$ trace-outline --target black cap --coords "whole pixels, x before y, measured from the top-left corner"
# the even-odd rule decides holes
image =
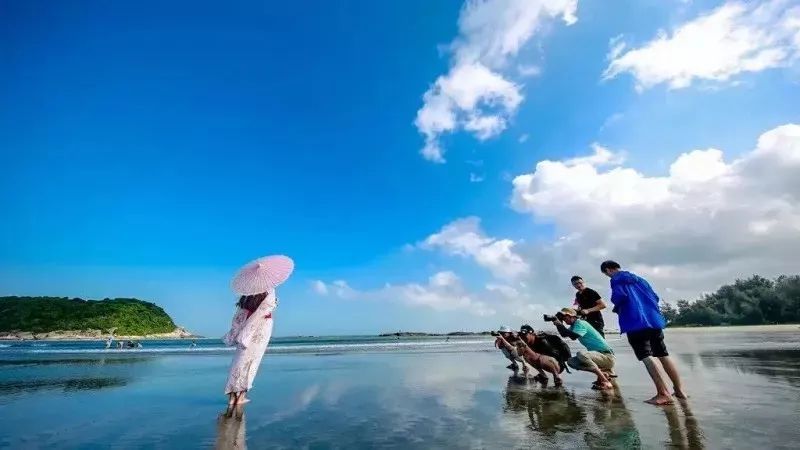
[[[520,327],[520,334],[534,334],[535,332],[533,328],[530,325],[526,324]]]

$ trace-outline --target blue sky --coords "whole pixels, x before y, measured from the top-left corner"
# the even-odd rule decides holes
[[[750,270],[746,262],[769,254],[742,254],[722,271],[687,253],[662,263],[649,237],[630,232],[607,238],[625,226],[642,229],[630,214],[650,210],[646,203],[627,202],[625,210],[608,209],[604,198],[631,186],[611,179],[624,168],[657,185],[680,155],[695,149],[721,149],[742,187],[748,171],[740,172],[760,135],[781,125],[800,122],[796,31],[790,20],[795,2],[768,2],[765,23],[783,32],[723,61],[702,57],[664,67],[652,44],[662,30],[671,46],[681,49],[675,30],[711,14],[734,31],[767,25],[747,22],[755,13],[734,2],[683,1],[555,2],[545,12],[532,0],[412,2],[241,2],[225,6],[210,2],[4,2],[0,18],[0,166],[5,169],[0,184],[0,294],[146,298],[161,304],[180,324],[209,335],[221,334],[228,324],[234,298],[227,285],[235,270],[253,257],[282,252],[296,259],[297,272],[282,290],[277,335],[370,333],[403,329],[425,330],[488,329],[505,322],[536,322],[542,313],[571,300],[567,274],[592,270],[586,277],[605,290],[594,269],[604,254],[624,256],[675,296],[696,294]],[[467,80],[457,95],[477,88],[478,106],[457,111],[459,125],[435,136],[447,162],[430,161],[419,154],[427,139],[416,115],[427,105],[422,95],[462,65],[480,65],[510,84],[516,92],[480,97],[480,87]],[[606,176],[576,193],[593,201],[579,204],[564,185],[519,185],[526,173],[544,180],[544,160]],[[512,50],[490,50],[469,61],[458,55],[496,39],[510,39],[515,26],[530,31]],[[505,125],[484,137],[464,127],[469,117],[498,117]],[[570,164],[570,158],[591,155],[594,142],[620,159]],[[617,57],[619,73],[604,80],[615,42],[628,45]],[[797,197],[789,197],[785,233],[790,237],[797,214]],[[729,45],[731,40],[702,35],[695,38],[700,48]],[[783,248],[788,236],[769,232],[762,248]],[[741,218],[741,224],[763,223],[778,214],[773,210]],[[460,26],[479,14],[489,26],[476,30]],[[731,214],[753,209],[733,200],[722,211]],[[797,268],[789,260],[779,260],[766,273]],[[521,97],[516,107],[502,110],[506,94]],[[567,251],[561,244],[578,235],[583,244]],[[786,53],[766,62],[756,57],[769,50]],[[741,231],[710,228],[705,233],[739,236]],[[683,273],[710,270],[700,283]],[[591,236],[609,239],[595,249],[585,241]],[[791,194],[797,185],[787,181],[776,192]],[[455,223],[445,239],[428,239]],[[509,7],[532,13],[505,17]],[[780,141],[790,157],[796,144]],[[699,213],[719,217],[717,206]],[[588,177],[576,172],[573,188]],[[680,213],[698,208],[680,202]],[[730,238],[714,250],[728,251]],[[684,234],[677,221],[671,233]],[[519,68],[537,68],[534,76]]]

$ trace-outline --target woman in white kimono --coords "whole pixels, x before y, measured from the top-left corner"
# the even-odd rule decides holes
[[[274,289],[272,291],[253,295],[242,296],[237,304],[237,309],[232,322],[231,329],[223,338],[224,344],[237,347],[225,389],[225,394],[229,396],[229,407],[234,407],[247,402],[246,393],[252,388],[253,382],[271,337],[273,325],[272,312],[278,304]]]

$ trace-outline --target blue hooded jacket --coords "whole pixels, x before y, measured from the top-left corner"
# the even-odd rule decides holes
[[[632,273],[625,271],[619,271],[612,276],[610,283],[612,292],[611,301],[614,305],[614,309],[618,314],[620,333],[628,333],[650,328],[655,329],[663,329],[667,325],[659,309],[659,298],[647,281]]]

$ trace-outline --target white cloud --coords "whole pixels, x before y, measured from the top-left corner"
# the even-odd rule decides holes
[[[320,295],[324,295],[323,296],[328,294],[328,290],[327,286],[323,281],[319,280],[316,280],[312,282],[312,287],[313,291]]]
[[[424,285],[415,283],[395,286],[389,285],[384,288],[385,295],[396,296],[407,304],[414,306],[424,306],[439,311],[464,310],[476,316],[489,316],[495,314],[495,310],[482,301],[478,300],[465,289],[459,277],[452,272],[446,271],[437,273],[430,277],[428,284]]]
[[[470,173],[470,182],[473,183],[479,183],[484,181],[485,179],[484,177],[474,173]]]
[[[588,156],[572,158],[564,162],[567,166],[585,165],[593,166],[616,165],[621,165],[624,161],[624,154],[620,152],[614,152],[607,148],[597,143],[593,143],[591,146],[594,154]]]
[[[662,32],[653,40],[638,48],[626,50],[626,44],[619,38],[611,39],[609,56],[610,63],[603,76],[605,80],[627,72],[635,77],[639,91],[665,82],[672,89],[686,88],[696,81],[730,82],[736,75],[747,72],[755,72],[790,65],[800,57],[800,6],[785,0],[772,0],[765,2],[749,2],[731,1],[678,27],[670,33]]]
[[[525,143],[529,139],[529,135],[527,134],[523,134],[518,138],[518,142],[521,143]]]
[[[577,21],[577,0],[466,0],[459,18],[459,36],[453,43],[457,61],[484,61],[493,66],[503,66],[508,58],[516,55],[520,50],[544,24],[545,20],[559,17],[569,26]]]
[[[526,65],[520,64],[517,68],[519,75],[523,77],[533,77],[537,76],[541,74],[541,68],[537,66],[533,65]]]
[[[338,288],[333,290],[333,295],[340,298],[379,301],[399,301],[409,306],[430,308],[436,311],[451,311],[460,310],[476,316],[485,316],[494,315],[496,311],[484,301],[479,300],[464,287],[460,278],[453,271],[441,271],[432,275],[425,284],[413,283],[395,285],[389,284],[380,289],[360,291],[352,288],[344,281],[340,280],[331,284]]]
[[[440,249],[449,254],[472,258],[479,265],[487,269],[495,276],[506,279],[512,279],[520,277],[529,271],[529,266],[514,250],[516,243],[509,239],[499,239],[487,236],[480,226],[480,219],[475,216],[456,220],[445,226],[438,232],[425,239],[421,246],[428,249]]]
[[[754,150],[728,163],[719,149],[694,150],[680,155],[671,165],[666,176],[647,176],[631,168],[617,167],[605,169],[589,164],[576,164],[572,161],[540,161],[533,172],[517,176],[513,181],[512,206],[519,211],[532,214],[537,220],[552,223],[562,237],[549,243],[519,251],[525,259],[537,263],[532,273],[557,280],[567,279],[571,272],[582,273],[600,282],[598,264],[604,258],[612,258],[650,278],[668,299],[691,298],[735,279],[757,273],[767,276],[800,271],[797,255],[800,250],[800,174],[800,125],[789,124],[762,133]],[[553,294],[544,278],[539,278],[538,287]]]
[[[423,96],[423,105],[417,113],[415,124],[420,133],[425,136],[425,144],[421,151],[422,157],[433,162],[445,163],[444,152],[439,140],[442,134],[454,132],[460,129],[470,132],[480,140],[486,140],[501,133],[515,113],[523,98],[521,86],[511,81],[503,74],[509,59],[515,57],[519,51],[543,26],[545,22],[559,17],[568,25],[576,21],[577,0],[467,0],[461,11],[459,19],[459,35],[451,44],[452,62],[448,73],[439,77]],[[518,70],[522,76],[533,76],[535,66],[519,65]]]
[[[358,297],[359,293],[351,287],[350,287],[346,281],[342,280],[337,280],[330,283],[326,283],[320,280],[316,280],[312,282],[313,291],[322,296],[332,295],[339,298],[346,299],[350,299]]]
[[[415,123],[418,129],[427,138],[421,154],[428,160],[441,163],[445,162],[438,138],[441,133],[453,131],[459,126],[474,133],[481,140],[487,139],[505,130],[507,117],[514,113],[523,99],[518,86],[479,63],[457,65],[445,76],[440,76],[432,87],[424,95],[424,106],[418,111]]]
[[[605,120],[601,126],[600,129],[601,132],[607,129],[618,122],[623,119],[624,115],[625,114],[619,113],[615,113],[606,118]]]

